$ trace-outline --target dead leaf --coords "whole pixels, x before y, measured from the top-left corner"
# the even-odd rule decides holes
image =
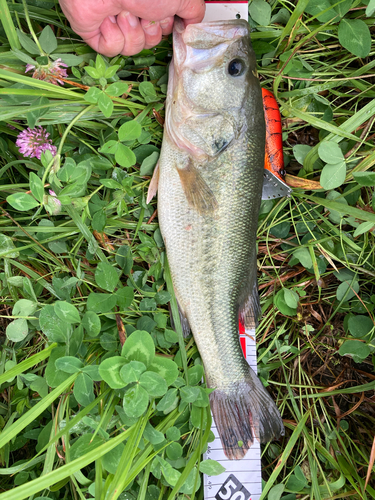
[[[285,179],[286,184],[291,187],[296,188],[301,188],[308,191],[313,190],[323,189],[319,182],[294,176],[290,175],[291,174],[286,174]]]
[[[120,315],[119,314],[115,314],[117,327],[118,328],[119,338],[121,345],[122,346],[123,346],[126,340],[126,332]]]

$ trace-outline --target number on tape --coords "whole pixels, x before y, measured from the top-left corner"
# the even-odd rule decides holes
[[[249,492],[235,476],[232,473],[223,484],[219,490],[215,497],[216,500],[250,500],[251,496]]]

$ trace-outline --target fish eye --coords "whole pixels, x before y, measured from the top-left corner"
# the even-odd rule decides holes
[[[229,62],[228,69],[229,76],[230,75],[234,77],[237,77],[242,75],[245,69],[245,64],[242,60],[238,59],[233,59],[233,60]]]

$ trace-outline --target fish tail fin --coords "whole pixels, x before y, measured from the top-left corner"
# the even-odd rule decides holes
[[[243,458],[252,445],[255,437],[262,443],[277,439],[284,435],[284,426],[279,411],[271,397],[253,370],[249,366],[249,375],[241,381],[234,383],[228,391],[216,389],[210,395],[211,408],[215,422],[223,447],[225,455],[231,460]]]

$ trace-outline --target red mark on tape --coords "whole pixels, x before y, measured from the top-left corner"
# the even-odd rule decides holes
[[[245,328],[243,324],[239,320],[239,325],[240,343],[241,347],[243,351],[244,356],[246,359],[246,337],[244,336],[245,334]]]

